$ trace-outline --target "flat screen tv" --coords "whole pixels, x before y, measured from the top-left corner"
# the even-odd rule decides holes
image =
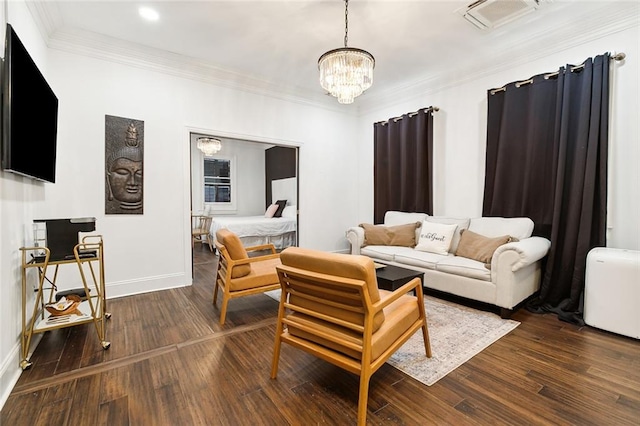
[[[2,77],[2,169],[44,181],[55,183],[57,132],[58,99],[41,73],[10,24],[7,23]]]

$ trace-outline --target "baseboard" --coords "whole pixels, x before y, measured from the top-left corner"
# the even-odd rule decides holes
[[[106,297],[109,299],[139,294],[187,286],[191,285],[191,280],[186,277],[184,273],[177,273],[164,275],[117,282],[111,282],[106,284]]]
[[[14,387],[22,374],[22,370],[20,366],[21,356],[21,349],[19,341],[10,352],[8,357],[4,359],[0,365],[0,410],[3,408]],[[41,333],[33,335],[29,355],[33,353],[33,351],[42,338],[42,334]]]

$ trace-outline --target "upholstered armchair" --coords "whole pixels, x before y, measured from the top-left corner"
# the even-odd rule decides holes
[[[280,301],[272,365],[271,377],[275,379],[277,375],[281,343],[286,343],[360,376],[358,411],[358,425],[365,425],[366,421],[369,382],[371,375],[381,367],[391,355],[417,331],[422,330],[426,356],[431,358],[431,352],[420,279],[416,278],[393,292],[378,290],[374,265],[371,259],[364,256],[329,253],[293,247],[284,250],[281,254],[282,265],[277,267],[282,292]],[[410,295],[415,290],[416,296]]]
[[[218,291],[222,291],[222,303],[220,317],[220,324],[224,325],[229,299],[256,294],[280,288],[279,281],[276,270],[276,266],[280,265],[280,259],[273,244],[262,245],[245,248],[237,235],[226,229],[221,229],[216,232],[216,239],[215,244],[220,254],[218,263],[217,278],[214,286],[213,305],[217,302]],[[268,251],[268,254],[249,258],[248,253],[253,251]]]

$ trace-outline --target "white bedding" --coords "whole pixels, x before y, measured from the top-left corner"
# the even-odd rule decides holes
[[[279,218],[267,218],[263,216],[231,216],[227,217],[214,217],[211,227],[211,233],[214,238],[218,229],[226,228],[237,235],[241,240],[245,246],[259,245],[271,242],[278,248],[283,248],[295,244],[295,235],[297,223],[296,218],[281,217]]]
[[[280,235],[286,233],[296,231],[296,219],[283,217],[277,218],[267,218],[263,216],[250,216],[246,217],[240,216],[232,216],[228,217],[214,217],[212,224],[211,232],[214,236],[217,229],[226,228],[240,237],[260,237]]]

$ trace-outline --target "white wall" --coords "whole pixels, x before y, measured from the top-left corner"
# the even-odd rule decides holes
[[[45,210],[47,184],[38,182],[6,172],[0,172],[0,405],[1,407],[19,376],[19,338],[21,331],[21,316],[20,253],[18,248],[28,244],[31,237],[31,226],[33,218],[40,216]],[[8,6],[8,12],[1,22],[2,46],[4,45],[5,18],[11,24],[43,74],[48,78],[49,72],[46,46],[28,11],[22,2],[10,2],[6,5],[3,0],[2,7]]]
[[[373,221],[373,123],[432,105],[440,107],[440,111],[434,113],[434,215],[479,216],[482,211],[486,141],[487,91],[513,81],[523,80],[540,73],[554,71],[564,64],[579,64],[585,59],[608,51],[625,52],[627,56],[625,62],[612,62],[612,94],[611,99],[609,179],[610,183],[608,219],[609,231],[608,246],[640,250],[640,193],[637,186],[640,182],[639,113],[639,29],[635,27],[535,60],[482,76],[482,70],[477,70],[481,77],[462,82],[449,81],[447,87],[417,94],[363,115],[359,120],[359,158],[364,159],[358,170],[358,179],[361,185],[359,193],[358,216],[352,223]]]
[[[300,146],[300,216],[299,241],[302,246],[329,251],[344,248],[344,230],[354,222],[347,212],[355,210],[357,185],[350,167],[356,154],[357,142],[354,116],[334,110],[280,100],[151,71],[144,66],[130,66],[57,50],[46,50],[22,3],[10,2],[24,15],[18,23],[18,12],[12,20],[30,52],[46,63],[46,76],[59,101],[57,180],[55,184],[42,184],[3,173],[0,179],[2,231],[0,240],[2,273],[0,307],[0,337],[1,394],[5,399],[18,376],[19,338],[21,331],[20,274],[18,248],[26,243],[25,231],[34,218],[56,218],[93,216],[97,218],[97,231],[104,236],[105,246],[107,297],[112,297],[191,284],[190,215],[189,128],[217,130],[224,134],[245,135],[248,140],[283,141]],[[145,127],[144,215],[104,215],[104,124],[105,114],[144,120]]]
[[[224,215],[255,216],[265,214],[265,198],[266,194],[265,185],[265,150],[272,145],[222,138],[222,149],[213,157],[231,159],[235,177],[232,197],[235,209],[231,210],[223,209],[216,209],[214,205],[210,204],[205,205],[204,201],[203,154],[196,146],[196,137],[192,135],[191,148],[191,181],[192,211],[202,213],[207,212],[215,216]]]

